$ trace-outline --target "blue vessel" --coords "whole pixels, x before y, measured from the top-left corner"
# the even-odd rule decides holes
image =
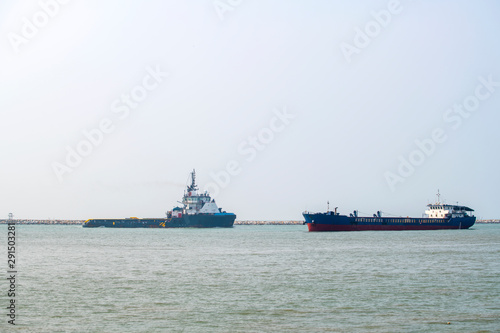
[[[439,200],[439,191],[438,193],[438,201],[434,204],[428,204],[428,208],[425,212],[427,216],[422,218],[398,217],[383,217],[381,212],[379,211],[371,217],[362,217],[358,216],[358,211],[355,211],[348,216],[337,213],[337,207],[333,212],[328,209],[326,213],[316,213],[304,212],[303,215],[309,231],[353,231],[376,230],[426,230],[449,229],[467,229],[474,225],[476,218],[472,213],[474,210],[465,206],[442,204]]]
[[[134,217],[122,219],[90,219],[84,222],[83,227],[106,227],[129,228],[177,228],[190,227],[197,228],[232,227],[237,216],[233,213],[228,213],[219,208],[215,202],[207,192],[199,193],[198,188],[195,181],[196,177],[195,170],[191,174],[191,184],[187,186],[182,202],[183,207],[176,207],[167,213],[167,218],[140,218]]]

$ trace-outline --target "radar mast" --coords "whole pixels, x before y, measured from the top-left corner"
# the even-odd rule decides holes
[[[191,185],[188,186],[187,189],[188,192],[192,192],[198,190],[198,188],[195,182],[196,177],[195,170],[194,168],[191,174],[191,176],[192,180]]]

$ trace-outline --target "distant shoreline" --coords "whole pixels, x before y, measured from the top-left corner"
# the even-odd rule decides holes
[[[14,219],[15,223],[19,225],[82,225],[86,220],[50,220],[28,219]],[[278,221],[235,221],[234,225],[302,225],[304,221],[283,220]],[[6,224],[10,221],[6,219],[0,219],[0,224]]]
[[[477,220],[476,223],[482,224],[486,224],[490,223],[491,225],[491,223],[496,224],[500,223],[500,220],[498,219],[494,219],[496,220]]]
[[[15,223],[19,225],[82,225],[86,220],[49,220],[27,219],[14,219]],[[234,225],[301,225],[305,222],[303,221],[287,220],[269,221],[235,221]],[[477,220],[475,224],[500,224],[500,219],[490,219],[488,220]],[[5,219],[0,219],[0,225],[9,223],[9,220]]]

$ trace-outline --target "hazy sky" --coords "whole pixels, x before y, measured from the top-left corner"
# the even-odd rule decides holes
[[[161,217],[181,199],[191,169],[196,168],[201,189],[207,186],[223,209],[236,213],[239,219],[301,219],[303,210],[326,211],[326,201],[346,214],[355,209],[371,215],[378,210],[397,215],[420,216],[439,188],[445,202],[469,205],[479,218],[499,218],[500,78],[500,3],[496,1],[407,1],[285,1],[205,0],[181,1],[9,0],[0,2],[0,139],[0,217],[5,219],[10,211],[18,218],[82,219],[104,217]]]

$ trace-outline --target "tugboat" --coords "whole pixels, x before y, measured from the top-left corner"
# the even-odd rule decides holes
[[[436,203],[427,205],[428,209],[425,212],[427,216],[422,218],[396,217],[383,217],[381,211],[379,211],[371,217],[362,217],[358,216],[358,211],[355,211],[348,216],[339,214],[336,207],[333,212],[328,209],[326,213],[314,213],[304,212],[303,215],[309,231],[354,231],[377,230],[427,230],[450,229],[467,229],[474,225],[476,218],[472,213],[474,210],[465,206],[442,204],[439,199],[440,195],[438,190],[438,199]]]
[[[223,227],[228,228],[232,227],[237,216],[233,213],[228,213],[219,208],[215,202],[206,191],[203,193],[199,193],[196,183],[196,174],[194,169],[191,173],[191,183],[184,192],[182,203],[183,207],[176,207],[166,213],[166,218],[141,218],[134,217],[122,219],[90,219],[84,222],[83,227],[106,227],[129,228],[182,228],[186,227],[199,228],[204,228]]]

